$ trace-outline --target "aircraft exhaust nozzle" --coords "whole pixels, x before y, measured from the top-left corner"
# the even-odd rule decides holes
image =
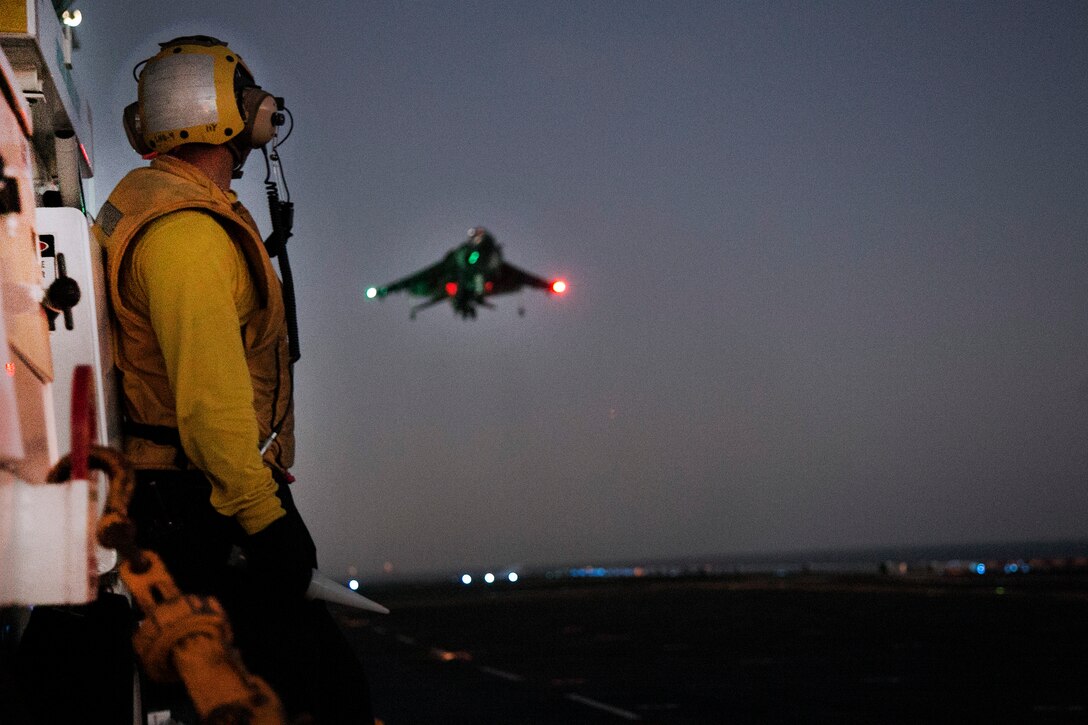
[[[389,609],[351,590],[315,569],[314,569],[310,585],[306,593],[306,599],[318,599],[359,609],[388,615]]]

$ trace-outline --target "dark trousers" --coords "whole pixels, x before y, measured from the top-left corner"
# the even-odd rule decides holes
[[[249,671],[265,679],[280,697],[291,719],[308,713],[319,723],[373,723],[368,687],[362,665],[322,601],[286,600],[251,576],[238,552],[245,550],[246,534],[233,518],[216,513],[209,501],[211,485],[199,471],[140,471],[129,513],[137,528],[139,545],[157,552],[183,592],[215,596],[227,611],[235,636],[235,642]],[[278,495],[289,516],[299,516],[288,485],[280,484]]]

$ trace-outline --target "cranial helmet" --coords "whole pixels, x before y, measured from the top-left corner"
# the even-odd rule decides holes
[[[264,146],[275,135],[275,127],[283,123],[276,99],[257,85],[252,74],[241,58],[222,41],[208,36],[185,36],[160,44],[161,50],[143,63],[138,78],[138,101],[125,108],[123,119],[126,133],[133,148],[141,154],[164,153],[187,143],[228,144],[239,166],[250,150]]]

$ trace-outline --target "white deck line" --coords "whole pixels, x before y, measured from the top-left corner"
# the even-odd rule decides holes
[[[526,680],[523,676],[513,673],[482,665],[477,668],[483,672],[508,681],[515,682],[523,682]]]
[[[632,721],[640,721],[642,718],[638,714],[613,706],[573,693],[566,694],[567,699],[617,716],[624,719]]]

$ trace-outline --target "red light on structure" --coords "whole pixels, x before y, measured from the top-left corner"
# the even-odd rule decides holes
[[[447,282],[445,286],[445,290],[448,296],[452,297],[456,295],[458,290],[458,286],[456,282]]]
[[[14,362],[7,362],[4,366],[5,371],[9,377],[14,377],[16,369]]]
[[[562,280],[557,280],[552,283],[551,288],[552,291],[557,294],[563,294],[567,289],[567,283]]]
[[[488,293],[492,292],[494,287],[494,283],[491,281],[486,281],[484,285],[485,292]]]

